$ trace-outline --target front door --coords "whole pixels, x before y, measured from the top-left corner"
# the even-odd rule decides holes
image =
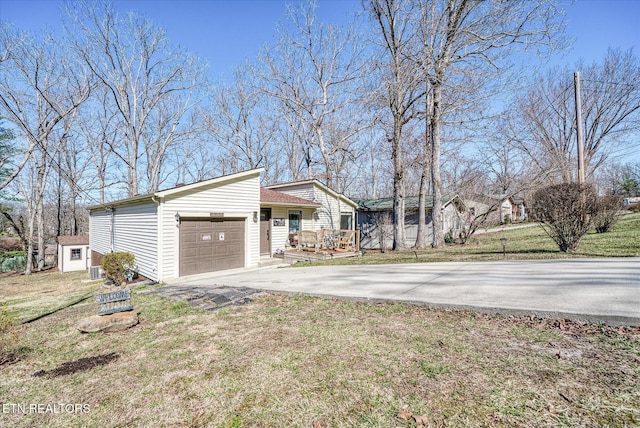
[[[260,212],[260,255],[270,255],[271,253],[271,209],[269,208],[262,208]]]

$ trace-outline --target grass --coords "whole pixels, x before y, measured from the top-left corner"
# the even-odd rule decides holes
[[[59,308],[63,309],[21,327],[16,361],[0,365],[0,426],[97,427],[147,426],[238,427],[411,427],[424,426],[505,427],[640,426],[640,329],[579,325],[570,322],[431,309],[399,303],[375,304],[298,296],[268,295],[246,305],[208,312],[134,288],[133,302],[141,324],[122,333],[82,334],[74,327],[81,318],[97,314],[98,306],[91,298],[65,308],[69,303],[102,290],[97,282],[86,282],[87,274],[46,272],[29,276],[16,275],[0,277],[0,303],[7,302],[23,321]],[[640,255],[640,214],[629,214],[607,235],[587,234],[576,254],[561,254],[538,226],[476,236],[469,245],[450,245],[439,251],[369,254],[359,259],[339,259],[332,263],[374,263],[502,259],[499,237],[508,237],[508,259]],[[11,405],[53,404],[80,404],[79,413],[11,413]],[[81,361],[86,370],[56,376]]]
[[[23,322],[67,305],[84,297],[94,295],[96,288],[96,282],[88,281],[86,272],[76,272],[62,275],[56,272],[28,276],[22,275],[6,275],[0,278],[0,301],[5,302],[19,312],[19,321]]]
[[[432,309],[402,304],[372,304],[297,296],[269,295],[246,305],[209,313],[153,294],[144,294],[137,287],[132,300],[142,323],[122,333],[80,334],[74,327],[79,319],[97,313],[97,304],[88,300],[26,325],[21,335],[21,359],[13,364],[0,366],[0,402],[25,404],[70,403],[88,404],[89,412],[74,414],[0,414],[0,426],[99,427],[136,426],[269,427],[416,427],[415,419],[398,419],[401,412],[425,416],[428,426],[502,427],[523,426],[636,426],[640,424],[640,329],[615,330],[592,326],[577,330],[538,320]],[[0,280],[0,291],[10,290],[13,300],[40,299],[46,294],[75,294],[72,284],[98,292],[99,285],[80,283],[78,276],[47,273],[32,276],[35,287],[28,280],[17,284],[15,278]],[[107,364],[64,376],[33,376],[40,371],[51,372],[69,362],[114,353],[120,356]],[[27,306],[17,307],[20,317]]]
[[[583,238],[577,251],[573,253],[564,253],[559,251],[557,246],[538,224],[523,228],[504,227],[505,231],[474,235],[466,245],[450,244],[436,250],[432,249],[417,251],[388,251],[384,253],[377,251],[367,251],[364,256],[355,258],[341,258],[332,260],[308,262],[298,262],[295,266],[322,265],[381,264],[396,263],[463,261],[483,261],[496,260],[549,259],[595,257],[640,257],[640,212],[625,214],[609,233],[599,234],[592,230]],[[503,236],[507,238],[506,254],[504,256],[500,240]]]

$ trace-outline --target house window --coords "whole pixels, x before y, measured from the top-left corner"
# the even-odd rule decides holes
[[[340,229],[345,230],[351,230],[353,229],[352,224],[353,226],[352,217],[352,213],[348,212],[343,212],[341,213],[340,222]]]
[[[82,249],[80,248],[72,248],[71,251],[71,255],[70,260],[81,260],[82,256]]]
[[[302,215],[301,211],[289,211],[289,233],[298,233],[301,227],[301,221]]]

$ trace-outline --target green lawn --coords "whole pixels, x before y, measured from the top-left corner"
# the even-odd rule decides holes
[[[509,427],[638,426],[640,419],[640,329],[587,326],[549,320],[486,315],[465,311],[447,311],[396,303],[374,304],[297,296],[270,295],[243,306],[208,312],[155,295],[141,294],[137,288],[132,299],[142,323],[122,333],[82,334],[74,328],[79,319],[97,313],[97,304],[86,301],[24,326],[16,363],[0,365],[0,402],[7,404],[80,404],[82,413],[0,413],[0,426],[98,427],[153,426],[164,427],[415,427],[420,426]],[[60,370],[92,356],[103,362],[89,369],[58,376]],[[415,418],[403,419],[398,416],[414,415],[427,423],[418,426]],[[65,276],[49,276],[51,285]]]
[[[101,291],[100,283],[86,282],[87,274],[47,272],[28,276],[0,277],[0,302],[8,302],[21,320],[59,307],[63,309],[19,328],[19,341],[13,351],[16,358],[0,367],[0,426],[99,427],[157,426],[162,427],[509,427],[640,426],[640,327],[615,327],[576,324],[568,321],[481,314],[468,311],[441,310],[399,303],[377,304],[299,296],[267,295],[249,304],[208,312],[143,291],[152,286],[135,287],[132,301],[141,323],[122,333],[82,334],[74,327],[81,318],[97,314],[98,306],[92,298],[64,308],[72,300]],[[588,234],[577,254],[561,255],[538,226],[476,237],[470,245],[449,245],[444,250],[415,253],[368,254],[360,260],[345,259],[339,262],[388,263],[392,261],[501,260],[500,236],[509,238],[507,258],[640,256],[640,214],[627,215],[610,235]],[[47,413],[46,404],[79,404],[79,413]],[[44,413],[11,413],[12,405],[29,406],[43,404]]]
[[[343,258],[311,263],[315,265],[379,264],[394,263],[497,260],[508,259],[547,259],[593,257],[640,257],[640,213],[630,213],[623,216],[609,233],[601,234],[591,231],[583,238],[577,252],[568,254],[560,252],[554,242],[539,225],[535,224],[525,228],[512,228],[505,226],[504,231],[474,235],[467,244],[449,244],[437,250],[431,249],[420,251],[387,252],[367,251],[364,256],[356,258]],[[507,238],[506,256],[502,253],[501,237]],[[310,262],[297,262],[296,266],[308,266]]]

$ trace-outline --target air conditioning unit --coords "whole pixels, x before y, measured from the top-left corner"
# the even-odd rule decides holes
[[[97,280],[102,278],[102,270],[101,266],[91,266],[90,269],[90,278],[93,280]]]

